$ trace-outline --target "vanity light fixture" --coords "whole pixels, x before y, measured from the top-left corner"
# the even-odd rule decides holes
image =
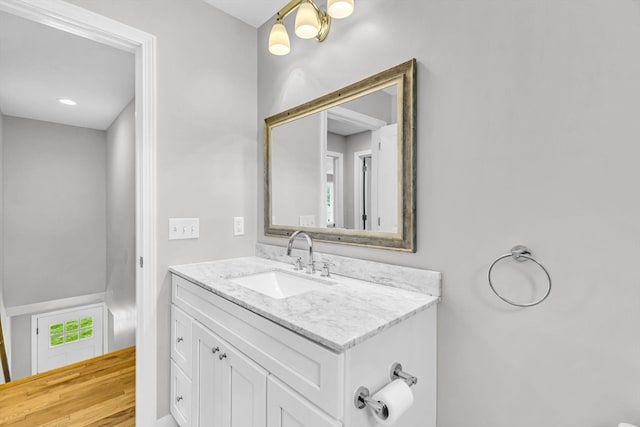
[[[283,23],[283,19],[297,9],[295,21],[295,34],[299,37],[305,39],[310,39],[315,38],[320,42],[326,39],[331,25],[331,18],[341,19],[351,15],[354,9],[354,0],[328,0],[326,12],[319,9],[313,0],[291,0],[288,4],[281,9],[277,14],[276,21],[271,30],[269,37],[269,52],[275,55],[287,55],[290,51],[290,43],[287,31]]]
[[[67,98],[59,98],[58,101],[59,103],[70,106],[76,106],[77,104],[77,102],[71,99]]]

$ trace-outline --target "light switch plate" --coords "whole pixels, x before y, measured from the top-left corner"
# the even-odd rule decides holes
[[[199,218],[169,218],[169,240],[190,239],[195,239],[199,238]]]
[[[240,236],[244,235],[244,217],[235,217],[233,218],[234,222],[234,236]]]

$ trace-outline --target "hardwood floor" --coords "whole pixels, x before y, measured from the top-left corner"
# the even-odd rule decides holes
[[[32,427],[41,426],[135,426],[135,346],[125,349],[9,383],[0,386],[0,426]]]

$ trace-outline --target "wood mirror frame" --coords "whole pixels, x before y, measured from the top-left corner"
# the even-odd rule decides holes
[[[303,230],[310,234],[314,240],[321,241],[411,252],[416,252],[416,188],[416,60],[412,59],[404,63],[318,98],[265,119],[264,138],[264,189],[265,193],[264,220],[266,236],[287,237],[297,230]],[[398,171],[398,223],[397,232],[335,228],[309,227],[272,224],[273,165],[272,152],[272,135],[274,128],[304,117],[320,112],[396,84],[397,95]]]

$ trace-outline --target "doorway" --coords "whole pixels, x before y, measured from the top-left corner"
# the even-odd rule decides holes
[[[135,190],[136,278],[136,369],[137,399],[136,423],[140,425],[153,425],[156,420],[156,394],[148,390],[156,390],[157,365],[156,360],[157,323],[156,300],[156,240],[155,139],[156,117],[155,94],[155,38],[148,34],[76,6],[62,2],[35,3],[24,0],[0,0],[0,10],[36,22],[40,22],[63,31],[135,54],[135,153]]]
[[[372,157],[372,150],[359,151],[354,153],[354,194],[355,198],[354,203],[357,208],[354,211],[354,229],[359,230],[371,230],[371,213]]]

